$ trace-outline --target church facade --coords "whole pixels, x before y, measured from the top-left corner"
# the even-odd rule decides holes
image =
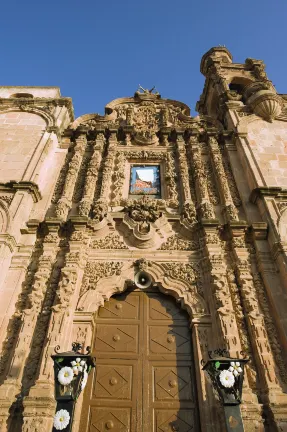
[[[58,87],[0,87],[0,328],[1,350],[0,373],[0,432],[33,432],[52,431],[55,412],[53,354],[56,347],[67,352],[75,341],[90,349],[97,363],[89,377],[87,387],[77,402],[73,422],[73,432],[154,432],[223,431],[225,426],[222,408],[202,368],[209,351],[227,349],[231,357],[249,357],[245,372],[241,410],[245,431],[287,431],[287,168],[287,96],[279,94],[267,76],[263,61],[248,58],[244,64],[235,63],[226,47],[214,47],[202,57],[200,68],[206,80],[197,108],[198,116],[192,117],[185,103],[163,98],[156,90],[139,89],[133,96],[114,100],[105,107],[105,115],[89,114],[74,119],[72,100],[61,96]],[[148,286],[135,285],[135,279],[141,270],[148,278]]]

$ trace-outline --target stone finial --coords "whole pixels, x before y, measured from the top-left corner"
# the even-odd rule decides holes
[[[216,63],[220,64],[221,63],[232,63],[232,59],[233,59],[231,54],[226,47],[222,46],[212,47],[207,53],[206,52],[203,56],[201,60],[200,69],[201,72],[205,77],[210,66],[215,64]]]

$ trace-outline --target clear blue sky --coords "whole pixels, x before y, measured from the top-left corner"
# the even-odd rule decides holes
[[[248,57],[263,59],[267,66],[267,73],[280,93],[287,93],[287,55],[286,51],[287,33],[287,0],[144,0],[111,0],[107,1],[91,0],[73,1],[62,0],[38,1],[33,0],[19,1],[12,0],[2,2],[0,34],[1,38],[1,85],[18,85],[59,86],[63,96],[72,97],[76,116],[93,112],[103,113],[105,104],[116,98],[133,95],[139,83],[144,87],[156,86],[163,97],[179,100],[189,105],[193,111],[202,91],[204,80],[199,71],[201,57],[208,49],[219,44],[224,45],[231,51],[235,62],[243,62]]]

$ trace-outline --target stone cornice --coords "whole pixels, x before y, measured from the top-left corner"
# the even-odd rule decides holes
[[[41,98],[35,97],[33,98],[0,98],[0,106],[15,107],[13,106],[29,105],[35,107],[40,105],[51,106],[58,106],[62,107],[65,106],[68,110],[71,117],[72,122],[74,118],[72,99],[64,97],[60,98]]]
[[[7,192],[10,191],[10,192],[15,191],[22,190],[27,192],[32,195],[33,200],[35,203],[41,200],[42,196],[40,191],[38,185],[33,182],[25,181],[18,181],[20,182],[14,181],[9,181],[11,182],[4,183],[0,183],[0,190]]]
[[[3,243],[9,248],[11,252],[14,252],[17,246],[17,243],[15,237],[10,235],[11,234],[6,233],[4,234],[0,234],[0,244],[4,244]]]
[[[269,197],[280,198],[287,199],[287,189],[286,189],[279,187],[259,187],[252,190],[249,200],[253,203],[257,203],[256,202],[258,198]]]

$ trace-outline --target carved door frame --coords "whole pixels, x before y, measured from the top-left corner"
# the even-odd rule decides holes
[[[192,290],[190,284],[186,281],[167,278],[165,269],[161,264],[152,262],[148,270],[156,285],[161,293],[175,297],[180,306],[187,311],[189,315],[193,348],[198,405],[199,409],[200,425],[202,432],[212,431],[219,431],[215,412],[216,410],[212,387],[206,378],[202,370],[201,360],[207,356],[208,341],[212,341],[211,320],[205,301],[195,289]],[[128,287],[130,282],[134,276],[134,266],[130,263],[124,264],[120,275],[115,275],[105,278],[101,278],[97,283],[94,289],[87,292],[83,298],[79,300],[77,310],[74,315],[73,324],[73,331],[71,335],[70,343],[82,333],[83,337],[79,342],[83,342],[85,346],[91,346],[93,341],[95,328],[95,317],[100,306],[112,296],[116,294],[123,293]],[[75,412],[73,426],[73,432],[78,432],[83,401],[83,393],[77,402]]]

